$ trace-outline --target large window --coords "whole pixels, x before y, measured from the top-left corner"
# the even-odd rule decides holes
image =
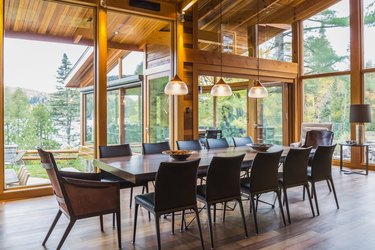
[[[365,124],[366,128],[366,141],[371,144],[370,150],[370,154],[369,159],[371,163],[375,163],[375,152],[374,148],[375,144],[375,121],[374,117],[375,107],[375,73],[366,73],[365,76],[364,80],[365,84],[365,103],[371,105],[372,117],[372,122],[368,124]]]
[[[86,171],[91,169],[88,159],[93,158],[92,149],[83,147],[81,142],[82,120],[80,94],[79,89],[82,85],[82,81],[72,81],[68,80],[79,60],[86,54],[88,47],[93,47],[93,26],[94,12],[92,8],[88,8],[39,0],[31,0],[26,4],[23,0],[23,5],[13,4],[5,1],[5,15],[4,20],[8,20],[5,30],[4,49],[4,127],[5,189],[16,187],[49,184],[46,172],[41,166],[35,148],[40,147],[46,150],[53,150],[59,168],[63,168],[73,171]],[[89,95],[85,104],[90,111],[86,114],[86,119],[93,121],[93,115],[91,111],[93,107],[93,98]],[[92,123],[85,128],[88,133],[86,139],[92,141],[93,128]],[[21,6],[35,6],[32,15],[30,9]],[[51,18],[51,13],[61,13]],[[87,71],[93,73],[92,69]]]
[[[120,142],[120,92],[117,88],[117,90],[108,91],[107,94],[107,144],[119,144]]]
[[[259,57],[262,58],[275,60],[288,62],[292,62],[292,31],[289,25],[277,24],[272,25],[260,25],[259,30],[264,32],[263,39],[265,41],[259,44]]]
[[[350,111],[350,77],[346,75],[340,76],[308,79],[304,80],[304,105],[303,122],[314,122],[321,123],[328,122],[333,124],[334,137],[334,141],[338,143],[348,140],[350,136],[349,109]]]
[[[304,70],[305,74],[317,74],[340,71],[345,71],[350,69],[350,40],[349,17],[349,0],[343,0],[329,8],[309,18],[303,22],[304,32]]]
[[[374,48],[375,40],[375,1],[373,0],[363,0],[364,14],[364,66],[367,68],[375,68],[375,46]]]
[[[131,147],[134,152],[141,153],[142,137],[143,133],[142,132],[143,125],[142,118],[142,94],[141,87],[137,87],[133,88],[125,89],[125,93],[123,102],[125,107],[124,112],[124,127],[125,143],[129,143]]]

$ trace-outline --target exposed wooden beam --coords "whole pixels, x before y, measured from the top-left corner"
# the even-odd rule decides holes
[[[20,32],[6,31],[5,33],[5,37],[12,38],[28,40],[32,40],[50,42],[58,43],[73,44],[77,44],[89,46],[93,46],[94,44],[92,40],[93,39],[81,38],[77,43],[73,42],[78,39],[77,38],[65,37],[49,35],[45,35],[37,34],[29,32]],[[141,52],[143,51],[140,47],[139,45],[131,44],[125,44],[113,42],[108,42],[108,48],[125,50],[132,51],[137,51]]]

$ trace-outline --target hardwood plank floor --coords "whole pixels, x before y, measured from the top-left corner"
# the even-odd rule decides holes
[[[375,249],[375,172],[370,172],[368,176],[341,174],[336,166],[333,172],[340,207],[337,211],[333,195],[329,191],[325,182],[317,183],[320,216],[312,218],[311,212],[308,201],[302,201],[302,188],[291,189],[288,193],[291,214],[292,224],[284,227],[281,220],[278,207],[272,210],[270,206],[260,203],[258,211],[259,235],[255,235],[252,213],[249,213],[249,201],[244,201],[245,213],[250,238],[245,239],[238,206],[234,212],[227,212],[226,221],[222,223],[222,214],[219,210],[214,228],[215,248],[220,249],[355,249]],[[45,247],[41,245],[47,231],[57,211],[57,204],[53,196],[0,203],[0,249],[55,249],[67,225],[67,220],[62,216]],[[73,228],[64,245],[63,249],[117,249],[117,240],[116,231],[112,227],[112,215],[106,215],[105,220],[105,233],[100,232],[99,218],[91,218],[78,221]],[[146,211],[141,209],[139,214],[137,236],[135,246],[131,242],[132,236],[134,209],[129,209],[129,190],[122,190],[122,237],[123,249],[135,249],[139,250],[156,248],[156,240],[154,218],[149,222]],[[194,221],[187,232],[179,233],[180,217],[176,215],[175,234],[171,236],[171,225],[170,218],[161,220],[161,240],[163,249],[200,249],[200,244],[197,226]],[[206,209],[200,215],[206,248],[210,248]],[[268,195],[261,198],[269,201],[273,201],[273,195]],[[141,190],[135,189],[135,194],[139,194]],[[188,216],[188,221],[193,216]]]

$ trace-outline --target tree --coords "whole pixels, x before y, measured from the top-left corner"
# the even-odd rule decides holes
[[[51,113],[55,128],[57,129],[60,140],[65,147],[74,147],[78,145],[79,126],[80,114],[80,95],[78,90],[64,87],[64,81],[71,69],[71,64],[67,56],[64,52],[61,64],[57,71],[57,91],[51,95],[50,101]]]

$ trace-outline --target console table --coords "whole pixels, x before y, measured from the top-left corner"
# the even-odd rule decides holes
[[[355,174],[368,175],[369,154],[369,144],[356,144],[340,143],[340,171],[344,172],[346,174]],[[365,148],[366,152],[365,157],[365,164],[366,162],[365,169],[366,173],[362,173],[362,171],[355,171],[343,170],[343,148],[344,146],[349,147],[356,147]]]

